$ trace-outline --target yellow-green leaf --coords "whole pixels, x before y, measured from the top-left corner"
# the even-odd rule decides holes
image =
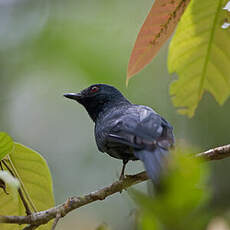
[[[152,230],[150,229],[155,230],[160,229],[159,224],[158,224],[156,219],[154,215],[149,214],[151,213],[146,212],[142,212],[142,214],[139,223],[140,221],[140,229],[145,230]]]
[[[176,148],[171,155],[171,159],[168,159],[168,169],[161,181],[161,192],[156,192],[155,196],[149,196],[137,190],[132,190],[131,194],[139,206],[140,206],[141,214],[143,229],[175,229],[180,230],[184,229],[188,230],[201,229],[206,229],[197,227],[201,222],[205,222],[205,215],[202,209],[210,197],[210,191],[207,184],[209,173],[208,166],[205,164],[201,164],[202,160],[189,156],[185,153],[191,152],[186,149]]]
[[[18,199],[18,197],[17,193],[20,186],[20,183],[18,179],[13,176],[10,172],[4,170],[0,170],[0,178],[1,184],[2,182],[4,186],[1,188],[5,189],[7,184],[9,189],[10,189],[9,193],[12,193],[12,196],[16,199]],[[4,191],[6,195],[6,191],[4,189]]]
[[[12,139],[7,133],[1,132],[0,133],[0,160],[2,160],[5,156],[11,152],[14,144]]]
[[[104,223],[102,224],[101,224],[95,229],[98,230],[111,230],[109,226],[107,225],[109,224]]]
[[[169,72],[176,72],[179,76],[178,80],[174,81],[170,88],[170,95],[171,93],[173,103],[180,113],[188,115],[190,117],[194,115],[195,110],[205,91],[211,93],[219,104],[223,104],[230,95],[230,30],[221,28],[227,16],[227,11],[222,9],[228,0],[207,0],[209,1],[192,0],[186,10],[182,17],[172,41],[170,45],[169,51],[168,66]]]
[[[29,198],[31,200],[37,211],[45,210],[54,206],[54,201],[52,185],[52,180],[49,169],[46,162],[43,157],[33,150],[20,144],[15,144],[15,149],[10,155],[10,161],[7,161],[7,164],[16,171],[19,177],[20,184],[22,191],[24,188]],[[11,194],[7,195],[2,191],[0,191],[0,215],[25,215],[25,209],[19,197],[17,202]],[[22,226],[11,224],[1,224],[0,227],[1,230],[17,230],[21,229],[26,226]],[[51,223],[46,224],[48,225],[41,226],[37,229],[42,230],[46,230],[51,229]],[[26,199],[29,205],[28,199],[25,195]]]

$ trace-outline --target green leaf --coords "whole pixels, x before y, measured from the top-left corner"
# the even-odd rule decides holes
[[[227,11],[222,9],[228,0],[207,0],[209,1],[192,0],[186,10],[182,17],[172,41],[169,48],[168,66],[169,72],[176,72],[179,76],[178,80],[172,83],[170,89],[170,93],[172,97],[173,104],[178,108],[178,112],[189,116],[192,117],[205,91],[211,93],[219,104],[222,105],[230,95],[230,44],[229,40],[230,36],[230,31],[227,29],[222,29],[221,26],[227,16]]]
[[[33,205],[37,211],[45,210],[54,206],[54,201],[52,185],[52,180],[49,169],[46,162],[43,157],[33,150],[20,144],[15,144],[15,150],[11,153],[9,157],[10,161],[6,161],[15,174],[16,171],[19,180],[21,184],[21,189],[26,192],[25,197],[32,211],[31,203],[33,203]],[[0,191],[0,215],[25,215],[25,209],[19,197],[17,202],[13,198],[12,194],[7,195],[2,191]],[[22,226],[10,224],[1,224],[1,230],[14,230],[21,229],[26,226]],[[51,229],[51,221],[47,225],[41,226],[37,229],[44,230]]]
[[[207,221],[207,219],[203,211],[204,205],[209,197],[209,191],[206,185],[208,172],[207,165],[201,164],[199,160],[187,156],[178,149],[173,155],[171,160],[169,162],[169,170],[163,181],[162,191],[154,197],[150,197],[143,193],[135,190],[131,192],[135,200],[139,205],[142,212],[142,216],[143,220],[141,220],[143,230],[144,229],[159,229],[161,225],[163,229],[175,229],[179,230],[186,229],[198,229],[198,226],[205,225]]]
[[[10,136],[9,137],[7,133],[1,132],[0,133],[0,160],[1,160],[8,154],[12,151],[14,143],[13,142],[12,138]]]
[[[99,225],[96,229],[97,230],[111,230],[109,226],[107,225],[109,224],[103,223]]]
[[[146,212],[142,214],[140,221],[140,225],[142,230],[159,230],[160,228],[158,223],[157,222],[155,217],[149,213]]]
[[[5,189],[7,184],[9,188],[10,190],[9,194],[10,193],[12,192],[13,197],[16,199],[18,199],[18,197],[17,193],[20,186],[20,183],[18,179],[11,175],[8,171],[2,170],[0,172],[0,180],[2,184],[2,181],[4,186],[1,188]],[[4,191],[6,195],[6,190],[4,190]]]

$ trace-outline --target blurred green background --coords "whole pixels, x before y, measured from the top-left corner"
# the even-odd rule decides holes
[[[61,203],[69,196],[85,194],[109,184],[117,179],[122,165],[119,161],[99,152],[96,147],[93,134],[93,125],[84,109],[80,105],[65,99],[62,95],[67,92],[77,92],[93,83],[105,83],[114,85],[118,88],[134,103],[147,105],[152,107],[169,121],[174,127],[176,139],[194,147],[201,151],[220,145],[229,143],[230,109],[230,99],[220,108],[210,95],[205,95],[199,106],[194,118],[190,119],[177,114],[170,100],[168,90],[170,82],[177,76],[170,76],[167,72],[167,44],[163,48],[151,64],[131,80],[127,89],[125,85],[126,71],[130,53],[138,32],[152,4],[151,0],[109,0],[77,0],[73,1],[49,0],[0,0],[0,130],[9,133],[13,139],[38,151],[47,159],[53,178],[56,203]],[[134,229],[132,212],[135,207],[127,192],[115,195],[102,202],[97,202],[77,210],[60,221],[58,229],[91,229],[95,229],[101,222],[106,222],[114,229]],[[229,176],[230,158],[225,160],[208,163],[212,166],[212,183],[214,187],[213,204],[220,210],[227,209],[230,203],[229,196],[230,189]],[[138,172],[144,168],[140,162],[131,162],[126,169],[129,174]],[[147,185],[143,183],[139,188],[144,189]]]

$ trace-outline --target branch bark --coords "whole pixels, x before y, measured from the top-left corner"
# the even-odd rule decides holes
[[[230,156],[230,144],[229,143],[228,145],[217,147],[213,149],[207,150],[207,151],[196,154],[195,157],[197,157],[208,161],[213,160],[218,160],[226,158]]]
[[[19,224],[26,224],[30,225],[25,229],[31,229],[31,227],[36,227],[48,223],[51,219],[56,219],[56,222],[63,217],[73,210],[74,210],[80,207],[99,200],[103,200],[108,197],[129,187],[147,180],[148,178],[146,172],[142,172],[137,174],[129,176],[121,180],[115,182],[108,186],[80,197],[71,197],[64,203],[44,211],[36,212],[30,215],[26,216],[0,216],[0,223]],[[224,146],[218,147],[201,153],[195,154],[195,157],[203,159],[208,161],[211,160],[217,160],[225,158],[230,156],[230,144]],[[57,225],[55,224],[53,228]]]

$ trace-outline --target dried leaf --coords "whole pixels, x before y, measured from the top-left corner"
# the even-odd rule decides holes
[[[161,47],[167,40],[170,36],[174,30],[179,20],[190,0],[155,0],[155,1],[141,29],[139,33],[136,41],[129,61],[127,75],[127,82],[135,74],[144,68],[152,59],[157,53]]]

